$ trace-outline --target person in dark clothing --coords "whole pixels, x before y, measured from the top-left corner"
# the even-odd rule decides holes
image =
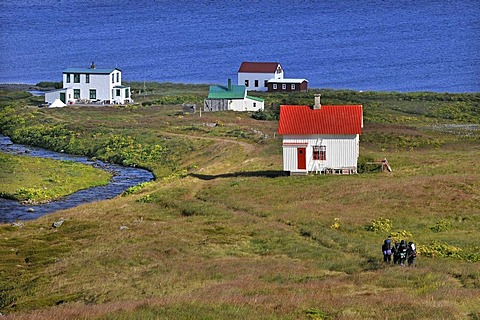
[[[411,267],[415,265],[416,255],[416,247],[414,243],[413,242],[409,242],[407,248],[407,263],[409,267]]]
[[[384,240],[384,242],[382,246],[382,251],[384,258],[384,262],[389,263],[390,265],[391,261],[392,252],[391,247],[391,242],[390,235],[388,238]]]
[[[394,246],[392,247],[393,263],[396,264],[398,263],[399,259],[399,244],[396,240],[394,243]]]
[[[399,258],[398,262],[401,266],[405,266],[405,264],[407,256],[407,245],[405,241],[403,240],[401,240],[398,251],[399,252],[398,257]]]

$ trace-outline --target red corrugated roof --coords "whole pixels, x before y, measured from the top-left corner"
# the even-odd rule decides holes
[[[249,73],[275,73],[279,64],[278,62],[242,62],[242,63],[238,71],[238,72]]]
[[[323,106],[318,110],[314,110],[308,106],[295,106],[283,105],[280,109],[280,116],[278,134],[306,135],[313,134],[360,134],[363,126],[363,114],[361,105],[335,106]]]

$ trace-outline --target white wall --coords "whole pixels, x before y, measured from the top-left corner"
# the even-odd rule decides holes
[[[297,172],[308,172],[315,171],[319,169],[337,169],[349,167],[356,168],[359,154],[359,135],[309,135],[305,136],[283,135],[283,165],[284,171]],[[306,170],[299,170],[297,164],[297,148],[306,146]],[[326,146],[326,161],[313,160],[313,145],[321,145]]]
[[[238,72],[238,85],[245,85],[245,80],[249,80],[249,84],[247,87],[247,91],[267,91],[267,87],[265,85],[265,81],[272,79],[283,79],[283,71],[280,73],[244,73]],[[258,80],[258,87],[255,87],[255,80]]]
[[[264,103],[263,101],[259,101],[247,98],[246,97],[244,101],[245,107],[245,111],[250,111],[255,112],[261,110],[263,111],[264,109]]]
[[[236,111],[251,111],[253,112],[264,109],[264,102],[262,102],[247,98],[243,99],[235,99],[229,100],[229,110]]]
[[[66,90],[65,89],[62,89],[53,91],[47,92],[45,92],[45,102],[49,104],[53,103],[56,99],[60,99],[60,93],[62,92],[66,92]]]
[[[125,103],[125,100],[131,101],[131,96],[130,87],[122,87],[120,88],[113,88],[113,97],[112,101],[116,103],[122,104]],[[129,95],[127,98],[126,93],[127,89],[129,91]],[[119,90],[120,95],[117,96],[117,90]]]

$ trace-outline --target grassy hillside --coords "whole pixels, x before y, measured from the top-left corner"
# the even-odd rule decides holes
[[[0,130],[14,140],[130,165],[146,167],[154,172],[156,180],[113,199],[84,205],[27,222],[22,229],[3,224],[0,229],[0,311],[16,319],[88,318],[107,319],[225,319],[480,319],[480,277],[480,169],[478,165],[480,150],[480,94],[386,93],[320,90],[323,104],[364,104],[365,126],[361,141],[361,165],[371,160],[387,158],[394,171],[387,174],[371,170],[358,175],[288,177],[282,173],[281,137],[276,134],[278,122],[255,119],[275,119],[280,104],[313,104],[313,92],[287,95],[258,94],[266,99],[267,110],[261,114],[223,112],[183,115],[180,111],[182,102],[201,103],[208,87],[170,86],[136,98],[140,105],[124,107],[65,108],[52,110],[29,107],[28,97],[17,94],[13,104],[6,98],[13,93],[1,93]],[[380,245],[389,233],[395,238],[416,241],[419,253],[416,269],[383,265]],[[66,222],[58,229],[49,229],[50,224],[62,216]]]

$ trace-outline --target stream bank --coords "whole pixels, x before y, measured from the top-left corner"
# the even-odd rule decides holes
[[[0,152],[46,158],[57,160],[67,160],[87,164],[109,172],[113,175],[108,185],[95,187],[79,191],[55,201],[37,205],[23,204],[17,201],[8,199],[0,198],[0,223],[7,223],[22,220],[31,220],[56,211],[71,208],[86,203],[109,199],[114,197],[120,194],[128,188],[153,179],[153,174],[147,170],[129,167],[125,167],[96,160],[92,160],[85,157],[66,154],[35,147],[31,147],[13,143],[8,136],[0,135]]]

